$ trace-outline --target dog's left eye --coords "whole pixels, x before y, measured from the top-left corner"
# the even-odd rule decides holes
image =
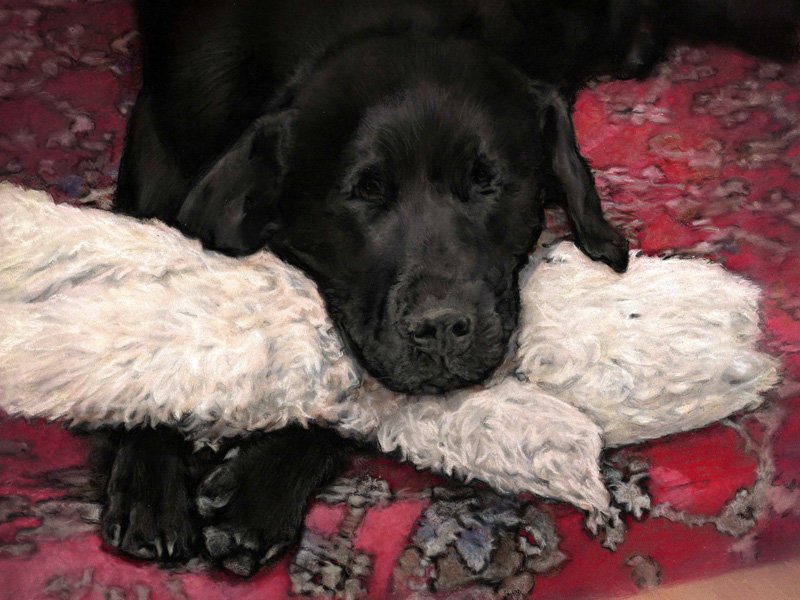
[[[470,194],[476,194],[484,197],[494,195],[498,190],[498,175],[495,166],[484,157],[480,155],[472,165],[469,172],[469,181],[471,190]]]
[[[493,183],[494,177],[494,172],[490,165],[484,159],[478,159],[474,163],[470,172],[470,179],[473,184],[479,187],[488,187]]]
[[[389,193],[389,188],[377,171],[370,170],[362,174],[352,189],[351,195],[355,198],[371,202],[382,202],[388,199]]]

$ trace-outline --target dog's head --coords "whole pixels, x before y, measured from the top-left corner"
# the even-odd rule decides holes
[[[261,117],[200,181],[182,207],[178,220],[214,248],[246,254],[266,245],[313,277],[344,337],[369,371],[392,389],[408,392],[441,392],[483,380],[501,362],[518,316],[517,274],[541,232],[544,194],[587,194],[587,170],[577,154],[567,109],[552,89],[531,82],[500,60],[465,42],[438,43],[414,37],[370,40],[321,63],[296,89],[289,108]]]

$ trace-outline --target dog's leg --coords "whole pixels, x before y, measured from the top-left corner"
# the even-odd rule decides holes
[[[199,486],[196,500],[199,513],[208,520],[203,532],[204,544],[209,555],[231,572],[249,577],[262,565],[277,559],[297,540],[309,498],[318,488],[333,478],[343,465],[347,452],[347,443],[329,430],[289,428],[273,433],[260,435],[229,451],[224,462],[210,472]]]
[[[164,142],[155,120],[152,97],[146,90],[142,90],[138,97],[129,122],[125,149],[121,162],[114,204],[115,211],[143,218],[155,217],[171,223],[189,191],[192,179],[184,174],[174,157],[173,153]]]
[[[101,534],[106,544],[139,558],[169,562],[186,560],[190,557],[195,535],[195,528],[188,470],[186,461],[191,451],[189,444],[175,432],[165,428],[151,429],[147,428],[122,432],[108,479],[106,504],[101,518]]]

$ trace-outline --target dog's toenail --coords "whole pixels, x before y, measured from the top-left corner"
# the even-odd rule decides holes
[[[269,548],[261,560],[261,564],[266,564],[272,559],[282,553],[284,549],[289,545],[287,543],[273,545]]]
[[[156,556],[152,548],[148,546],[140,546],[131,553],[135,556],[142,559],[149,560],[156,558]]]
[[[108,536],[110,545],[114,547],[119,547],[121,540],[121,526],[118,524],[113,524],[108,530]]]

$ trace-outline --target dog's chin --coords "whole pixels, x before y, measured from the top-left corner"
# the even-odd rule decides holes
[[[402,352],[364,352],[363,357],[363,364],[370,373],[385,386],[396,392],[415,395],[437,395],[478,384],[488,379],[501,362],[505,354],[505,344],[499,344],[492,347],[482,347],[466,355],[451,359],[435,358],[408,347]]]
[[[408,382],[404,380],[398,381],[396,386],[389,389],[394,389],[403,393],[414,395],[440,395],[449,392],[468,387],[479,383],[486,378],[483,374],[470,379],[446,374],[440,376],[436,376],[424,381],[414,382]]]
[[[470,378],[463,377],[449,373],[441,373],[426,375],[418,373],[385,373],[375,372],[376,377],[381,383],[394,392],[412,395],[437,395],[463,388],[479,383],[484,378],[480,375]]]

